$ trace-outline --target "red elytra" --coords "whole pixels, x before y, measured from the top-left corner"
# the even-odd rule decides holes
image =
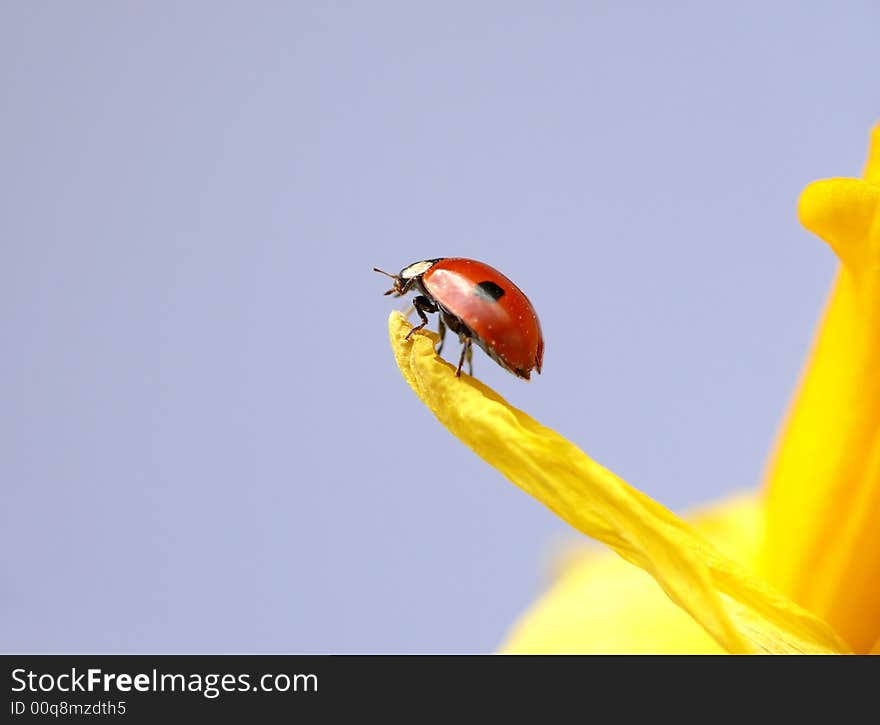
[[[407,338],[428,324],[426,313],[439,313],[440,352],[447,327],[459,336],[463,348],[455,376],[460,376],[465,357],[471,363],[471,344],[475,343],[502,367],[519,377],[528,380],[533,369],[541,373],[543,353],[543,341],[539,319],[529,299],[510,279],[489,265],[472,259],[449,257],[421,261],[408,265],[397,276],[375,268],[374,270],[394,279],[394,286],[384,294],[400,296],[414,290],[419,293],[412,301],[421,322],[408,333]]]

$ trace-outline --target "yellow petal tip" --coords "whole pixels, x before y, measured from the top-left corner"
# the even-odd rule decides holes
[[[799,218],[804,227],[829,243],[840,261],[851,268],[858,268],[864,260],[865,255],[869,248],[868,239],[876,228],[875,222],[880,208],[880,187],[864,180],[853,178],[833,178],[814,182],[808,185],[801,194],[798,205]]]
[[[865,166],[863,177],[867,180],[876,183],[880,183],[880,122],[871,131],[868,156]]]

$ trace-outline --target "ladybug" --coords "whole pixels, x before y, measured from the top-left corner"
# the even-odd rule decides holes
[[[422,322],[407,333],[406,339],[429,323],[426,313],[439,313],[440,353],[447,327],[459,336],[463,347],[455,376],[460,377],[463,363],[466,357],[472,374],[472,342],[477,344],[502,367],[518,377],[528,380],[533,369],[542,372],[543,342],[540,324],[531,302],[511,280],[487,264],[467,258],[446,257],[414,262],[395,275],[373,268],[377,272],[392,278],[395,285],[384,294],[400,297],[415,289],[418,294],[413,300],[413,305]]]

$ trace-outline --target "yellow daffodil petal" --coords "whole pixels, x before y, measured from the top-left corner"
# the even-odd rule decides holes
[[[847,271],[855,278],[860,277],[873,266],[877,267],[880,257],[878,215],[880,211],[880,186],[856,178],[836,178],[814,182],[804,190],[799,200],[798,213],[803,225],[829,243]]]
[[[880,184],[880,124],[877,124],[872,131],[868,156],[863,174],[865,180],[876,184]]]
[[[880,357],[880,185],[865,180],[836,178],[813,183],[802,193],[798,212],[804,226],[830,244],[841,263],[809,360],[770,465],[766,481],[768,494],[767,537],[762,569],[768,579],[789,596],[827,621],[858,652],[868,652],[880,635]],[[880,127],[875,130],[865,178],[880,180]]]
[[[672,600],[691,615],[725,651],[736,653],[759,652],[807,652],[826,653],[847,651],[844,644],[824,622],[780,595],[716,549],[679,518],[589,458],[573,444],[510,405],[490,389],[469,376],[455,377],[451,366],[434,353],[436,334],[421,332],[405,340],[411,328],[402,315],[394,312],[389,319],[389,332],[395,356],[403,376],[441,423],[489,464],[580,531],[608,545],[629,562],[649,572]]]
[[[567,554],[551,586],[516,623],[502,647],[503,653],[560,654],[593,653],[606,654],[718,654],[725,652],[693,618],[670,601],[647,573],[631,565],[612,552],[580,547],[578,551]],[[762,532],[762,503],[754,497],[741,497],[693,514],[693,526],[718,548],[747,566],[755,562]]]

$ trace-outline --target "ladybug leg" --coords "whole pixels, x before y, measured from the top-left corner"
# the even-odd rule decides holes
[[[425,327],[429,323],[425,312],[436,313],[438,309],[428,298],[420,295],[413,298],[413,305],[417,314],[421,320],[420,324],[412,328],[406,336],[404,340],[408,340],[413,333]]]
[[[469,371],[472,376],[472,354],[471,345],[472,343],[471,338],[467,337],[463,340],[462,348],[457,370],[456,371],[456,377],[461,377],[461,369],[466,357],[467,357],[469,365]]]
[[[468,369],[469,375],[473,376],[473,352],[470,338],[468,338],[466,360],[468,364]]]
[[[446,330],[446,326],[441,315],[438,319],[438,331],[440,339],[439,345],[436,350],[438,355],[442,353],[443,346],[445,341]]]

